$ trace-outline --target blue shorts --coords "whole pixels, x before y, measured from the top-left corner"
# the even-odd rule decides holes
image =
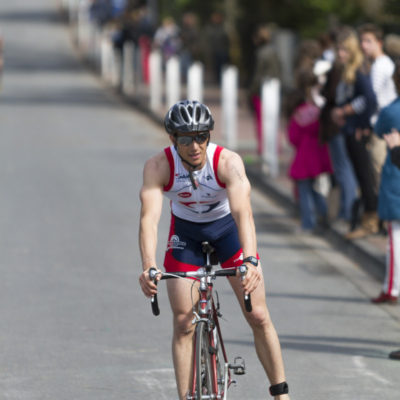
[[[207,241],[214,247],[217,256],[220,263],[223,268],[236,267],[242,265],[243,255],[242,249],[239,240],[237,226],[231,214],[212,222],[202,223],[197,223],[180,219],[172,214],[170,230],[164,264],[166,272],[183,271],[191,271],[196,270],[205,264],[201,243]]]

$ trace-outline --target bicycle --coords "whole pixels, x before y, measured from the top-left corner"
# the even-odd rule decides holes
[[[243,280],[248,268],[244,265],[238,267],[212,270],[216,263],[212,258],[215,253],[213,247],[207,242],[202,242],[202,249],[205,256],[205,265],[196,271],[164,273],[158,272],[155,268],[151,268],[149,272],[150,278],[157,284],[157,274],[161,274],[161,279],[182,278],[195,278],[192,285],[193,290],[194,282],[199,281],[199,299],[197,309],[192,296],[194,318],[192,323],[196,325],[194,336],[194,353],[191,383],[186,400],[199,400],[212,399],[227,400],[227,391],[231,384],[235,382],[231,377],[231,369],[235,375],[245,375],[245,363],[242,357],[235,357],[233,364],[228,362],[218,318],[222,316],[217,292],[214,301],[213,290],[213,280],[221,276],[235,276],[238,269]],[[153,314],[157,316],[160,312],[158,304],[157,295],[151,297],[151,303]],[[244,296],[245,309],[250,313],[252,309],[250,294]]]

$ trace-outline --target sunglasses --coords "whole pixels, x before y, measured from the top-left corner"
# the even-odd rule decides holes
[[[181,145],[187,146],[191,145],[194,141],[198,144],[202,144],[207,141],[210,137],[210,133],[208,132],[204,132],[193,136],[175,136],[177,143]]]

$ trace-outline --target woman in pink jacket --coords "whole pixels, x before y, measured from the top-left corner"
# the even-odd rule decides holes
[[[291,115],[288,127],[289,140],[295,148],[295,155],[289,171],[290,177],[296,181],[299,197],[299,201],[301,217],[301,226],[304,231],[313,231],[316,227],[318,219],[326,223],[327,219],[327,206],[325,198],[317,188],[318,178],[323,173],[332,173],[332,167],[327,145],[319,143],[319,124],[320,108],[313,102],[312,90],[317,84],[317,79],[310,69],[299,71],[298,78],[298,87],[301,100]]]

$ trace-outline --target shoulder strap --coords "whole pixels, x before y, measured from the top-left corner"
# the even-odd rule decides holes
[[[165,190],[163,191],[168,191],[172,188],[174,180],[174,173],[175,171],[174,160],[171,149],[172,148],[168,147],[164,149],[169,165],[170,172],[170,176],[168,184],[162,188]]]
[[[218,146],[217,144],[214,154],[213,159],[213,168],[216,180],[219,186],[223,187],[221,188],[226,188],[226,185],[222,182],[220,180],[218,176],[218,167],[220,156],[221,153],[224,148],[222,146]]]

